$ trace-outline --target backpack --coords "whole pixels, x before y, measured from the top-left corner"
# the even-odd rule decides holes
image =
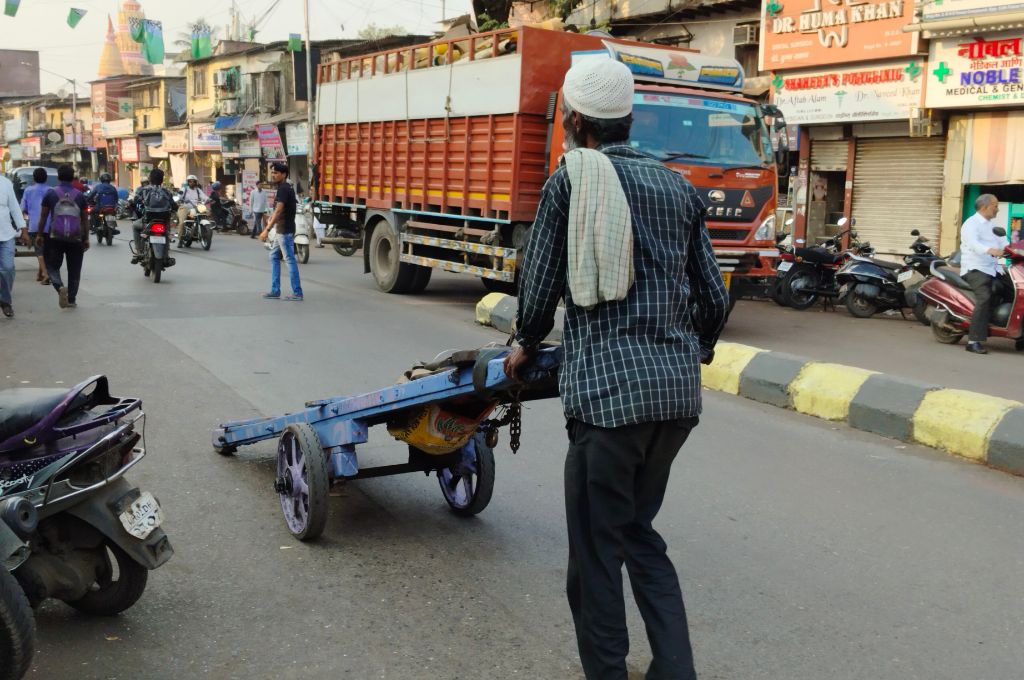
[[[168,191],[160,187],[149,187],[144,196],[142,203],[147,214],[171,213],[173,209],[173,200]]]
[[[116,207],[119,199],[116,189],[108,184],[100,184],[95,190],[96,202],[99,207]]]
[[[54,189],[58,196],[58,201],[53,211],[53,215],[50,221],[49,235],[51,239],[62,242],[71,243],[80,243],[82,239],[81,209],[76,200],[81,192],[75,189],[66,190],[60,186]]]

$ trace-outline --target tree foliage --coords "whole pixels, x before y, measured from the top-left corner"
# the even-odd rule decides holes
[[[407,30],[400,26],[378,26],[373,23],[369,23],[357,33],[357,38],[363,40],[378,40],[386,37],[407,35]]]

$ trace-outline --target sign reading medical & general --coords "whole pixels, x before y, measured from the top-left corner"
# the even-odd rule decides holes
[[[926,104],[927,108],[1018,106],[1024,103],[1024,31],[1016,31],[931,40],[929,70],[926,91]]]

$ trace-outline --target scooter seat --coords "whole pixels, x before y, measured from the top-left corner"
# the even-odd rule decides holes
[[[882,268],[890,270],[897,270],[901,269],[904,265],[897,263],[885,260],[877,259],[872,258],[871,262]]]
[[[843,261],[843,256],[834,254],[823,248],[819,247],[815,248],[796,248],[793,253],[804,261],[826,265],[839,264]]]
[[[958,274],[954,272],[948,267],[939,267],[939,272],[946,281],[952,285],[966,292],[973,293],[973,289],[969,283]]]
[[[0,442],[26,431],[56,408],[69,393],[69,390],[44,388],[13,388],[0,391]]]

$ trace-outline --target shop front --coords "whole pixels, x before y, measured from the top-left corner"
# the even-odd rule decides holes
[[[782,5],[764,2],[764,37],[761,44],[762,69],[773,69],[772,102],[782,110],[789,124],[799,125],[799,158],[793,191],[794,233],[797,243],[818,244],[840,232],[839,219],[855,217],[860,240],[869,240],[882,256],[894,256],[908,252],[911,229],[938,236],[945,146],[941,124],[924,127],[912,122],[921,112],[927,63],[917,55],[918,36],[901,30],[913,19],[913,2],[864,2],[834,7],[816,0],[799,0]]]
[[[1020,232],[1024,211],[1024,29],[1008,31],[963,35],[933,39],[930,45],[931,70],[928,78],[926,105],[931,109],[948,113],[950,127],[949,160],[944,197],[943,214],[951,228],[944,242],[954,244],[959,225],[975,211],[974,201],[982,193],[994,194],[1000,201],[1000,212],[996,219],[1010,231]]]

